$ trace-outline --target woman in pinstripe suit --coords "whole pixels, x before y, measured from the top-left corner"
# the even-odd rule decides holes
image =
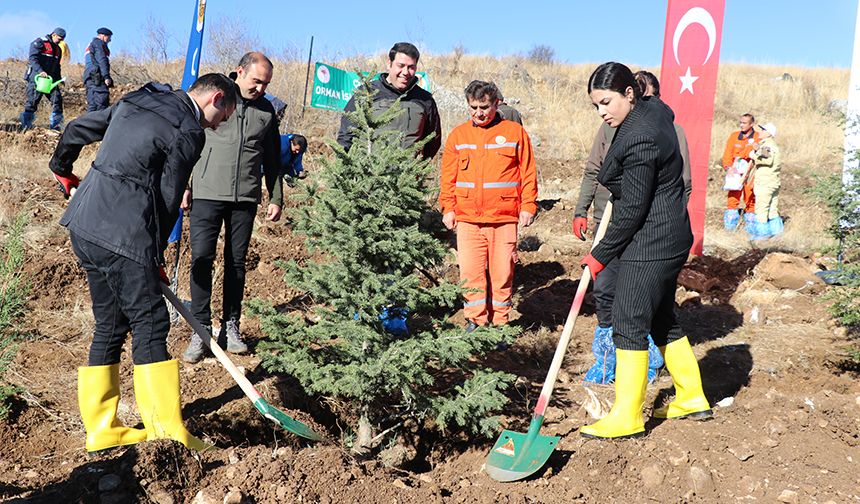
[[[713,414],[703,393],[698,365],[687,338],[682,333],[675,313],[674,296],[678,275],[685,262],[692,243],[690,224],[684,201],[683,162],[673,124],[674,113],[658,98],[643,98],[630,69],[623,64],[611,62],[598,66],[589,79],[588,92],[598,113],[608,125],[618,128],[597,178],[612,194],[613,214],[604,238],[582,261],[594,277],[614,258],[620,261],[613,310],[613,340],[616,346],[616,400],[608,415],[596,423],[581,427],[582,436],[596,438],[624,438],[644,435],[643,409],[647,382],[649,332],[662,352],[676,388],[676,397],[668,406],[654,410],[654,416],[662,418],[708,418]]]

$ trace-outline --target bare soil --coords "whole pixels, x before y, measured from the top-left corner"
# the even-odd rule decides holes
[[[614,394],[612,386],[583,387],[582,376],[592,361],[590,346],[596,318],[589,304],[579,318],[543,432],[563,437],[546,467],[525,481],[502,484],[489,479],[482,466],[493,441],[453,433],[424,440],[404,469],[387,468],[378,460],[356,460],[338,443],[342,433],[330,400],[305,395],[290,377],[267,374],[253,354],[234,358],[268,400],[328,436],[332,441],[309,445],[261,418],[215,359],[181,367],[183,412],[189,430],[210,439],[218,448],[198,455],[170,441],[153,442],[88,456],[76,401],[76,368],[86,363],[92,325],[86,281],[72,254],[65,231],[56,224],[64,205],[45,168],[57,136],[40,129],[26,133],[0,132],[3,148],[25,153],[26,161],[4,156],[0,161],[9,176],[0,179],[0,216],[25,211],[31,215],[25,271],[33,288],[21,330],[26,335],[10,373],[11,380],[24,388],[11,417],[0,426],[0,499],[9,502],[219,502],[398,503],[459,502],[503,503],[610,502],[860,502],[860,385],[857,368],[843,353],[849,337],[829,321],[821,294],[827,289],[811,274],[817,267],[815,258],[781,253],[779,240],[729,251],[710,246],[707,257],[693,258],[682,273],[677,295],[680,317],[700,363],[706,395],[715,407],[715,418],[710,422],[648,420],[646,438],[615,442],[584,440],[576,430],[610,407]],[[587,244],[572,237],[569,227],[583,163],[542,159],[541,163],[541,212],[534,226],[523,231],[514,299],[523,333],[512,347],[488,356],[489,364],[520,375],[502,419],[506,428],[524,431],[570,305]],[[295,302],[298,294],[285,286],[275,261],[305,256],[301,238],[293,236],[289,222],[267,223],[260,217],[250,247],[246,298],[260,297],[282,306]],[[139,423],[132,392],[130,358],[122,363],[123,395],[119,415],[129,426]],[[645,415],[665,400],[672,384],[665,373],[649,390]],[[184,324],[172,328],[168,345],[177,357],[187,344],[190,331]],[[257,321],[246,317],[242,325],[253,347],[263,337]],[[802,201],[801,188],[788,178],[780,199]],[[188,298],[187,247],[181,255],[180,295]],[[717,230],[719,208],[709,210],[708,232]],[[17,170],[42,167],[25,177]]]

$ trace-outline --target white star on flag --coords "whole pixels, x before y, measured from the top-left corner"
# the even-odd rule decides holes
[[[678,94],[682,94],[685,90],[689,90],[690,94],[694,94],[693,85],[694,82],[700,78],[697,76],[692,76],[690,67],[688,67],[685,75],[679,77],[682,85],[680,90]]]

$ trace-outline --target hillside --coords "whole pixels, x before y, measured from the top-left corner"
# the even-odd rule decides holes
[[[267,374],[254,354],[234,359],[268,400],[327,435],[332,442],[308,445],[271,425],[256,412],[215,359],[181,367],[183,413],[190,431],[206,435],[219,449],[197,455],[169,442],[152,442],[89,457],[83,449],[84,433],[76,402],[76,368],[85,363],[93,326],[85,277],[75,261],[65,230],[56,224],[65,205],[46,168],[58,135],[40,128],[21,134],[14,129],[23,98],[22,62],[0,62],[0,75],[7,75],[0,97],[0,229],[5,230],[16,214],[26,213],[24,272],[32,287],[18,332],[24,336],[5,379],[22,388],[9,418],[0,424],[0,499],[12,502],[398,502],[760,502],[831,503],[860,502],[860,374],[845,350],[857,341],[830,320],[823,294],[830,290],[811,273],[834,262],[821,249],[830,242],[825,230],[830,217],[808,194],[814,175],[841,170],[842,125],[830,102],[846,99],[848,72],[839,70],[725,65],[720,70],[711,154],[712,166],[741,113],[751,112],[762,122],[776,122],[784,161],[780,209],[787,222],[783,237],[753,244],[742,234],[722,231],[721,169],[710,170],[704,257],[692,259],[683,270],[676,298],[684,327],[700,362],[706,394],[717,415],[710,423],[649,421],[645,439],[616,442],[585,441],[576,431],[613,401],[612,386],[582,387],[582,375],[591,363],[591,338],[596,321],[591,304],[579,318],[544,431],[564,437],[545,468],[526,481],[504,484],[491,480],[481,468],[493,440],[470,437],[458,432],[418,440],[403,439],[408,453],[399,468],[386,467],[381,460],[355,460],[339,441],[349,435],[337,421],[337,404],[329,398],[307,396],[290,377]],[[541,211],[534,226],[525,230],[515,284],[515,318],[524,331],[513,346],[490,355],[488,365],[519,375],[502,418],[506,428],[524,431],[571,301],[587,245],[570,235],[570,220],[587,154],[599,123],[584,89],[592,65],[538,65],[522,60],[452,54],[423,56],[422,67],[432,78],[445,132],[466,117],[462,88],[473,78],[494,80],[523,115],[526,127],[537,143]],[[246,295],[285,305],[297,294],[285,287],[275,262],[308,255],[289,222],[269,223],[259,214],[250,248]],[[299,107],[306,69],[298,62],[276,61],[275,80],[268,90],[288,102],[287,128],[306,134],[311,144],[304,163],[313,177],[336,129],[338,114]],[[149,78],[179,75],[178,66],[150,67],[119,60],[116,77],[127,91]],[[119,415],[129,426],[139,422],[131,390],[131,364],[127,358],[120,369],[124,385]],[[67,121],[83,111],[82,87],[72,77],[66,91]],[[672,380],[664,374],[649,390],[645,414],[661,404]],[[172,328],[168,347],[175,357],[185,348],[191,331],[183,324]],[[263,336],[257,320],[247,317],[242,323],[253,348]],[[188,252],[182,252],[179,295],[188,299]],[[380,57],[340,62],[340,68],[380,66]],[[83,174],[96,149],[88,147],[75,171]],[[220,288],[220,269],[216,266],[216,293]]]

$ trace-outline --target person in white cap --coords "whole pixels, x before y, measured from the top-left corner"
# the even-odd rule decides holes
[[[784,225],[783,221],[778,212],[778,197],[780,185],[780,152],[774,138],[777,132],[776,126],[769,122],[760,127],[759,137],[760,141],[755,145],[755,149],[750,153],[750,158],[753,162],[755,167],[754,190],[756,205],[756,221],[750,232],[752,238],[759,239],[768,238],[782,233]]]

